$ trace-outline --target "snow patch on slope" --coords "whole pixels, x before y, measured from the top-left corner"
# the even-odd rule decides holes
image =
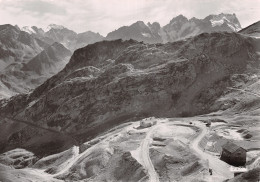
[[[226,22],[229,27],[234,31],[238,31],[242,28],[239,28],[239,26],[237,24],[233,23],[228,19],[224,16],[225,17],[218,18],[220,17],[215,17],[210,20],[212,27],[219,26],[220,26]]]
[[[236,28],[229,24],[226,24],[234,31],[236,31]]]
[[[31,28],[33,27],[25,26],[21,28],[21,30],[26,32],[30,34],[37,33]]]
[[[46,32],[47,32],[51,29],[59,29],[60,30],[65,28],[65,27],[61,25],[51,24],[47,26],[48,27],[43,30]]]
[[[218,26],[223,24],[224,22],[224,20],[223,19],[219,20],[212,20],[211,18],[210,22],[211,20],[212,27]]]
[[[141,34],[145,37],[149,37],[150,39],[151,35],[152,34],[147,33],[143,33]]]

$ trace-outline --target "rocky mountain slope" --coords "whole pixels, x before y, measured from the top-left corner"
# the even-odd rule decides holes
[[[0,98],[4,98],[12,96],[18,93],[27,93],[41,84],[50,77],[62,70],[68,62],[72,53],[62,45],[58,43],[54,43],[46,48],[27,63],[13,63],[6,67],[0,74]]]
[[[34,139],[40,140],[49,130],[57,132],[61,140],[57,140],[55,151],[68,145],[62,136],[72,137],[76,142],[82,142],[115,125],[136,117],[154,116],[159,117],[192,116],[234,107],[239,104],[241,100],[234,100],[227,106],[225,101],[217,100],[227,93],[227,87],[232,87],[234,83],[233,75],[244,74],[251,76],[258,70],[259,58],[257,53],[260,49],[258,40],[235,33],[226,33],[204,33],[186,40],[163,44],[146,44],[131,40],[127,41],[118,40],[98,42],[75,51],[69,62],[62,71],[49,79],[31,93],[12,97],[8,102],[2,101],[0,112],[1,116],[2,127],[8,128],[14,126],[16,120],[29,122],[38,127],[48,129],[48,131],[40,129],[31,133],[31,126],[20,125],[16,130],[8,130],[9,134],[0,138],[3,145],[2,151],[18,147],[29,148],[36,153],[42,153],[35,147],[41,144]],[[44,138],[44,146],[52,146],[48,138]],[[8,118],[12,120],[3,119]]]
[[[87,32],[79,33],[77,34],[76,41],[76,45],[74,49],[78,49],[79,48],[84,47],[88,44],[92,44],[103,40],[105,38],[98,33],[95,33],[91,31],[85,31]]]
[[[42,50],[48,46],[48,44],[44,42],[39,39],[35,38],[29,34],[23,31],[22,31],[17,27],[7,24],[5,25],[0,25],[0,71],[4,70],[10,64],[19,62],[20,63],[25,63],[42,51]]]
[[[251,25],[250,25],[247,27],[239,31],[239,33],[247,35],[254,37],[255,37],[259,38],[260,36],[260,21],[259,21],[255,23]]]
[[[194,36],[204,32],[210,33],[211,32],[227,31],[228,32],[236,32],[240,30],[241,26],[235,14],[224,14],[222,13],[218,15],[210,15],[203,19],[199,19],[195,18],[189,19],[182,15],[180,15],[174,18],[166,25],[162,27],[156,22],[152,24],[148,23],[147,26],[143,21],[139,21],[129,26],[125,26],[118,29],[109,33],[106,38],[108,40],[121,39],[126,40],[133,39],[139,41],[143,41],[147,43],[153,43],[170,42],[179,40]]]
[[[50,46],[35,57],[26,64],[24,66],[22,70],[29,71],[33,71],[40,75],[46,74],[53,75],[57,73],[63,69],[67,63],[69,59],[72,54],[69,50],[65,48],[62,44],[56,42]]]

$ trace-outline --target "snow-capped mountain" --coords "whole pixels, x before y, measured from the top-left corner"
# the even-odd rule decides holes
[[[30,34],[36,33],[34,29],[33,28],[28,26],[23,26],[25,27],[20,28],[21,30],[26,32]]]
[[[241,31],[241,26],[235,14],[222,14],[224,13],[217,15],[213,15],[209,16],[212,18],[210,20],[212,27],[221,26],[224,24],[227,24],[233,31],[238,32],[240,29]]]
[[[165,25],[161,31],[161,35],[164,43],[165,42],[174,41],[194,36],[204,32],[208,32],[207,33],[224,31],[231,32],[236,32],[240,30],[241,26],[235,14],[224,14],[222,13],[218,15],[210,15],[203,19],[198,19],[194,17],[188,20],[185,16],[181,15],[180,15],[172,19],[169,24]]]

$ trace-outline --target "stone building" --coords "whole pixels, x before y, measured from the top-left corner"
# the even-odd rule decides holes
[[[244,166],[246,162],[246,154],[247,150],[231,142],[227,142],[226,144],[222,146],[222,151],[220,159],[231,165],[236,166]]]

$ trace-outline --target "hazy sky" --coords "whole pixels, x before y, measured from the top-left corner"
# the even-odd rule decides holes
[[[235,13],[240,21],[242,27],[245,27],[255,22],[260,20],[260,0],[0,0],[0,24],[10,24],[22,26],[28,25],[30,26],[35,25],[43,28],[52,23],[63,25],[77,32],[81,32],[89,30],[100,33],[104,35],[124,25],[129,25],[139,20],[146,22],[144,23],[158,21],[162,26],[165,25],[174,17],[180,14],[182,14],[188,18],[196,17],[197,18],[203,18],[210,14],[229,13]]]

